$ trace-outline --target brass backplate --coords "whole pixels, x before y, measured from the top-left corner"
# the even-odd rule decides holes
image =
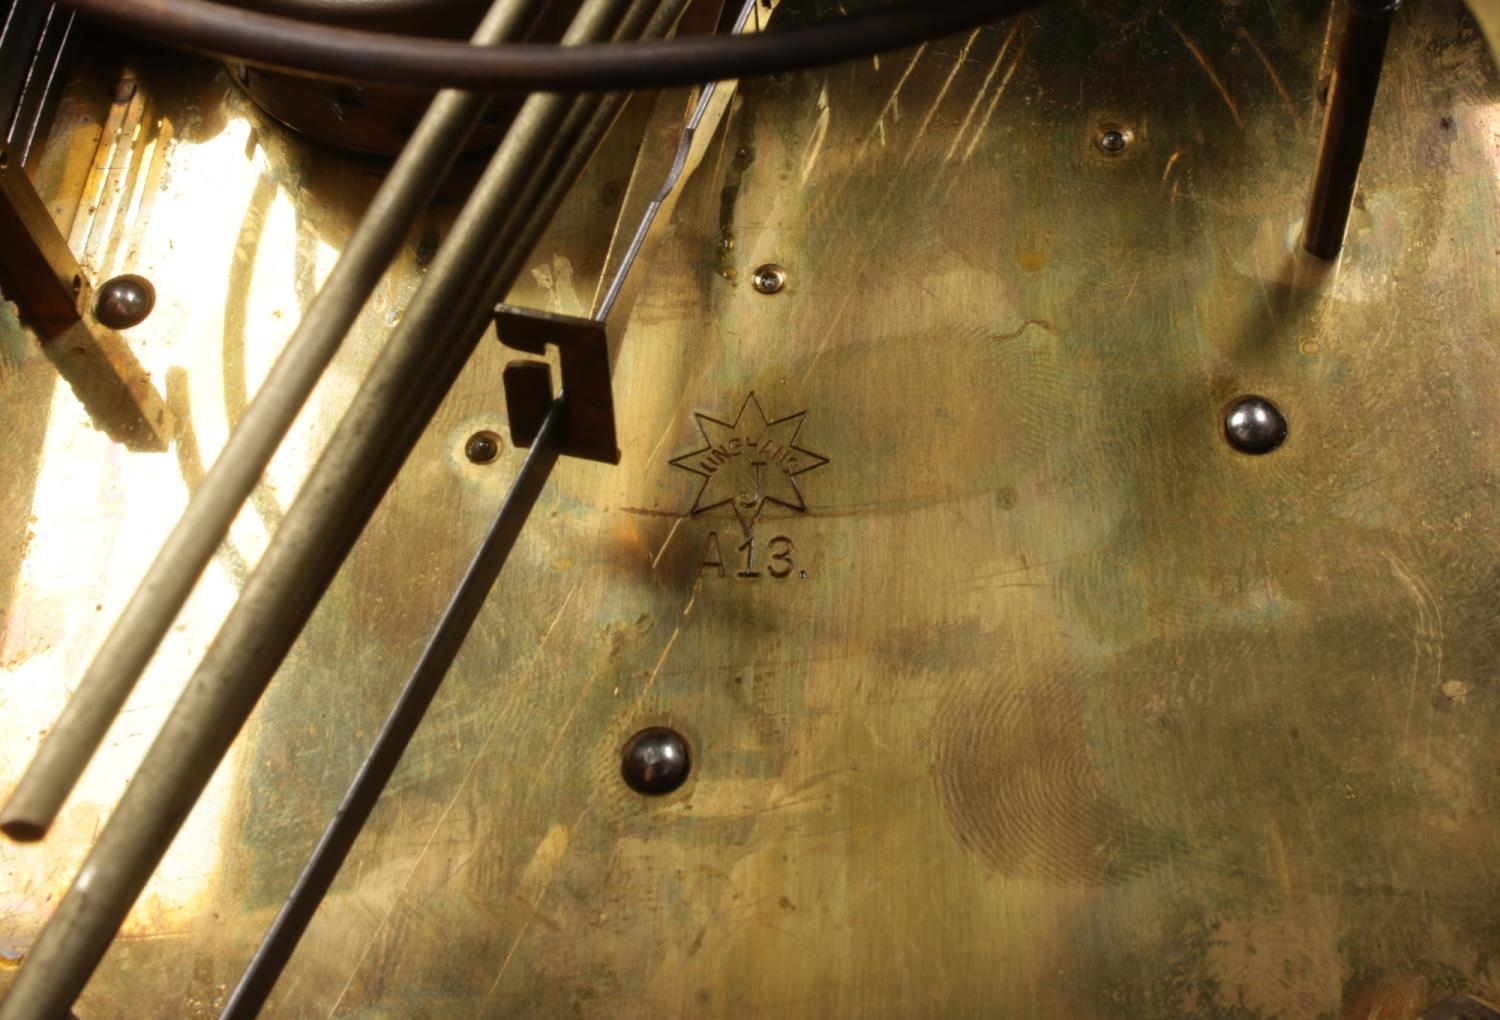
[[[880,59],[744,84],[650,263],[614,375],[621,465],[562,464],[424,727],[269,1004],[271,1017],[1411,1017],[1455,992],[1500,999],[1500,345],[1500,78],[1459,0],[1411,3],[1398,14],[1346,250],[1329,266],[1296,245],[1318,134],[1333,10],[1327,2],[1058,2],[1008,22]],[[156,284],[157,310],[127,335],[181,422],[172,453],[128,453],[97,431],[32,336],[9,319],[0,331],[0,791],[14,781],[343,244],[379,176],[265,120],[210,63],[153,57],[128,96],[75,85],[35,175],[94,278],[137,271]],[[521,460],[516,449],[476,465],[463,452],[476,431],[506,432],[500,375],[509,354],[490,339],[464,374],[78,1004],[80,1018],[214,1016],[338,800]],[[451,196],[418,226],[47,842],[0,846],[0,990],[53,907],[442,238]],[[603,151],[538,249],[511,304],[586,315],[637,152],[621,141]],[[620,781],[621,745],[651,724],[685,734],[695,769],[678,793],[643,799]],[[1285,411],[1291,436],[1274,454],[1244,457],[1223,441],[1224,410],[1242,394],[1263,394]],[[774,262],[786,285],[767,295],[751,279]]]

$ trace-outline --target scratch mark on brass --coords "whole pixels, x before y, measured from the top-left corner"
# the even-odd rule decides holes
[[[974,97],[957,129],[953,133],[953,138],[943,158],[944,163],[951,162],[985,96],[989,94],[992,83],[1004,64],[1004,60],[1010,45],[1023,23],[1017,18],[1011,25],[1000,45],[985,77],[979,88],[975,92]]]
[[[1238,36],[1247,43],[1268,74],[1293,123],[1300,126],[1301,120],[1291,96],[1271,60],[1253,36],[1240,25],[1236,29]]]
[[[1163,13],[1163,17],[1176,33],[1212,83],[1232,116],[1236,127],[1243,129],[1244,123],[1238,107],[1228,91],[1219,75],[1211,65],[1198,44],[1170,17]]]
[[[986,131],[990,125],[1001,100],[1017,70],[1021,65],[1034,34],[1034,29],[1029,28],[1022,38],[1015,55],[987,105],[983,116],[975,127],[970,141],[964,152],[961,162],[968,163],[973,156]]]
[[[954,59],[952,67],[930,104],[917,130],[911,140],[903,167],[909,164],[911,158],[917,154],[920,144],[959,73],[965,66],[975,42],[984,29],[976,28],[969,35]]]

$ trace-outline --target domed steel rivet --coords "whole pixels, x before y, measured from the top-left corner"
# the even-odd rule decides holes
[[[1100,133],[1096,142],[1101,151],[1109,155],[1116,155],[1124,151],[1128,143],[1128,138],[1124,132],[1114,129],[1109,129]]]
[[[156,297],[153,285],[144,277],[132,274],[112,277],[97,289],[95,304],[95,315],[99,322],[112,329],[121,330],[137,325],[147,317],[154,307]]]
[[[1232,447],[1242,453],[1253,455],[1262,455],[1274,451],[1284,442],[1288,434],[1286,418],[1273,403],[1261,396],[1247,396],[1238,399],[1231,406],[1226,416],[1224,428],[1226,437]]]
[[[686,780],[691,768],[690,753],[686,742],[679,733],[664,727],[653,727],[640,731],[627,741],[622,757],[621,772],[623,779],[630,788],[640,794],[651,796],[665,795],[678,789]]]

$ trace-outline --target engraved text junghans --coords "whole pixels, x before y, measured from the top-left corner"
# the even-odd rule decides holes
[[[670,464],[703,478],[690,514],[696,517],[727,506],[734,511],[745,540],[731,551],[716,529],[707,534],[696,571],[697,576],[734,577],[751,581],[767,575],[774,580],[807,579],[808,573],[797,565],[795,544],[789,535],[778,534],[761,543],[754,529],[769,504],[801,513],[808,511],[798,478],[828,463],[828,459],[798,444],[807,411],[772,420],[757,397],[751,392],[731,422],[699,412],[694,415],[705,446],[673,459]]]

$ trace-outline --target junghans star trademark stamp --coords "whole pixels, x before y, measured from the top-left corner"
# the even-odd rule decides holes
[[[694,415],[704,446],[669,461],[673,466],[703,478],[690,514],[696,517],[726,506],[731,507],[746,540],[735,551],[744,555],[743,566],[734,576],[751,580],[763,575],[756,565],[757,547],[756,525],[767,505],[774,504],[800,513],[808,510],[798,478],[829,463],[829,459],[799,443],[807,411],[772,420],[757,397],[752,391],[731,422],[700,412]],[[794,545],[790,536],[776,535],[765,544],[770,556],[764,572],[779,581],[795,573],[805,580],[807,572],[796,568],[793,558]],[[696,576],[709,571],[726,578],[728,571],[717,531],[708,532]]]

